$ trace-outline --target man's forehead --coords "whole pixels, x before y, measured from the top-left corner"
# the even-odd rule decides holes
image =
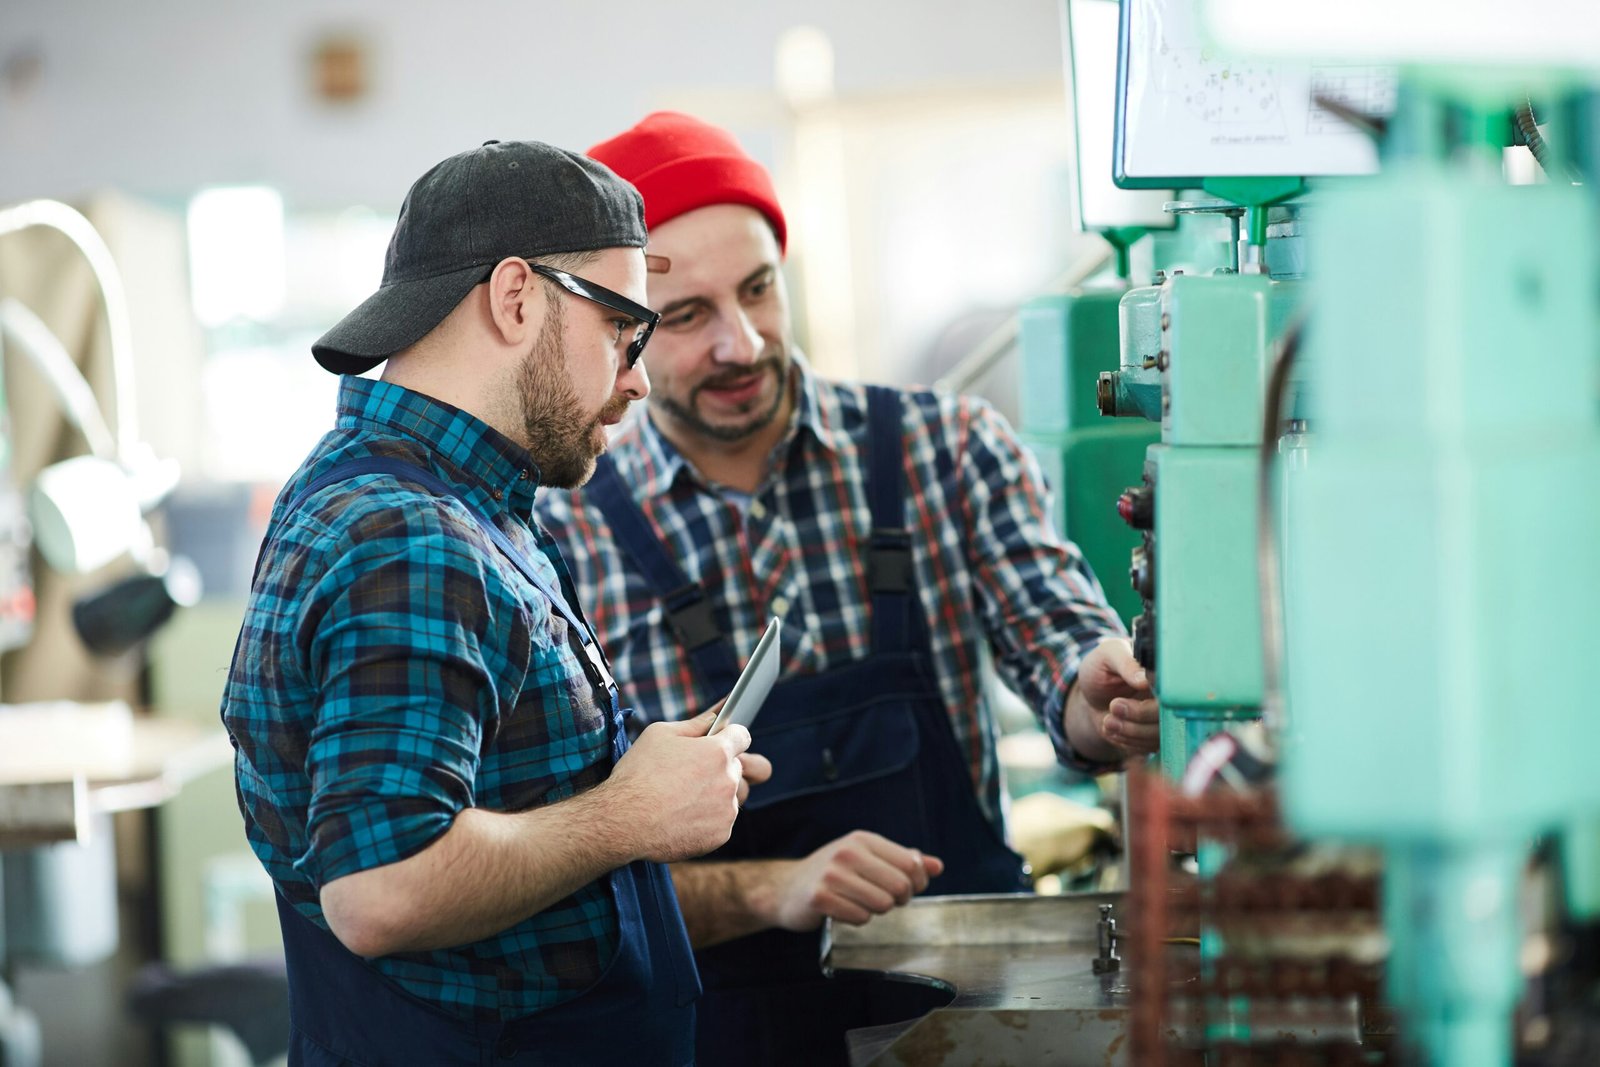
[[[666,260],[666,272],[650,266],[647,281],[654,301],[673,301],[698,296],[712,298],[724,290],[734,290],[765,270],[775,270],[782,259],[768,222],[758,212],[740,205],[714,205],[674,218],[652,230],[646,252],[647,263],[653,259]]]
[[[643,251],[636,247],[622,246],[600,250],[590,263],[575,272],[594,282],[639,302],[643,303],[646,289],[646,267]]]
[[[732,248],[744,249],[753,254],[771,257],[782,256],[770,223],[760,212],[743,204],[723,203],[697,208],[657,224],[651,228],[646,249],[649,254],[665,256],[673,260],[689,257],[700,260]]]

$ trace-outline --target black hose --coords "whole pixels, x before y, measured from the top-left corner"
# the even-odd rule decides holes
[[[1514,121],[1526,144],[1544,172],[1549,176],[1555,177],[1551,159],[1551,151],[1538,126],[1530,99],[1525,99],[1525,103],[1514,110]]]
[[[1264,684],[1263,719],[1270,737],[1281,736],[1285,721],[1283,686],[1284,639],[1279,549],[1274,521],[1274,478],[1286,388],[1301,343],[1303,319],[1286,331],[1266,389],[1258,468],[1256,525],[1258,558],[1258,579],[1262,627]]]

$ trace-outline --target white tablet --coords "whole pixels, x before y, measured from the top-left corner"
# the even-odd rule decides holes
[[[730,723],[737,723],[748,728],[777,680],[779,673],[779,636],[782,624],[778,617],[773,617],[723,706],[707,733],[714,735]]]

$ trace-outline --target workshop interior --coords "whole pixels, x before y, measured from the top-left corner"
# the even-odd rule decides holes
[[[336,382],[309,359],[310,342],[375,288],[405,182],[435,160],[493,137],[582,147],[658,108],[684,109],[726,126],[773,172],[791,220],[787,263],[801,347],[822,375],[980,395],[1010,419],[1048,477],[1056,525],[1080,547],[1128,630],[1160,704],[1160,753],[1098,778],[1061,766],[1033,713],[1011,696],[999,744],[1015,845],[1032,868],[1032,894],[922,898],[860,926],[828,925],[822,967],[885,983],[886,1018],[849,1036],[852,1064],[1561,1067],[1600,1063],[1600,702],[1591,691],[1600,642],[1600,20],[1578,0],[1438,4],[1416,0],[1065,0],[557,5],[389,3],[230,5],[9,0],[0,11],[0,1037],[0,1066],[256,1067],[284,1062],[289,1009],[271,883],[246,846],[218,702],[275,493],[332,419]]]

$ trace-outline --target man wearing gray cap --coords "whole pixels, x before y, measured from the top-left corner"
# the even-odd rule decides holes
[[[630,749],[609,666],[578,603],[559,551],[530,515],[538,491],[584,483],[626,407],[650,391],[639,357],[658,316],[643,305],[645,232],[639,195],[603,165],[545,144],[492,142],[439,163],[413,185],[400,212],[379,290],[312,346],[320,365],[342,375],[336,422],[289,481],[272,512],[221,709],[236,750],[237,791],[251,845],[275,882],[291,985],[291,1064],[691,1063],[698,979],[665,863],[705,853],[726,841],[748,784],[771,773],[740,727],[706,737],[709,717],[649,726]],[[380,379],[354,377],[387,361]]]

